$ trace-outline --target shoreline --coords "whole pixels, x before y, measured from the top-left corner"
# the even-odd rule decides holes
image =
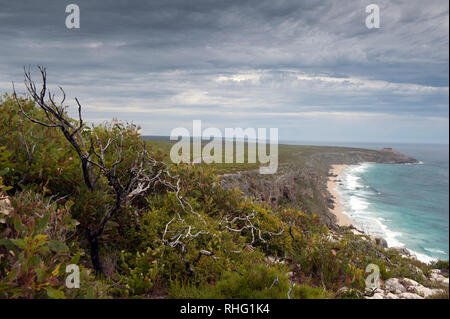
[[[337,190],[337,184],[343,170],[351,165],[333,164],[328,173],[329,175],[327,181],[327,189],[330,194],[333,201],[333,208],[329,208],[329,211],[336,216],[336,224],[339,226],[345,226],[353,228],[353,233],[359,235],[368,235],[375,238],[382,238],[386,243],[386,248],[394,249],[398,251],[406,258],[417,259],[424,263],[428,264],[434,260],[439,260],[438,258],[430,256],[425,253],[419,253],[409,248],[406,248],[404,244],[389,246],[385,237],[371,234],[356,227],[350,217],[344,214],[342,210],[342,200]]]
[[[342,226],[353,226],[352,220],[346,215],[342,211],[342,206],[341,199],[337,190],[337,182],[342,172],[349,165],[332,165],[329,171],[329,175],[327,182],[327,190],[332,196],[333,204],[333,208],[329,210],[335,215],[337,225]]]

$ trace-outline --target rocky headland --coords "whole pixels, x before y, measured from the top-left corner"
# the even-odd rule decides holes
[[[353,165],[366,162],[393,164],[419,163],[416,159],[386,147],[381,150],[371,150],[341,147],[299,146],[287,146],[280,151],[279,166],[277,173],[272,175],[259,175],[259,170],[241,171],[234,173],[222,175],[222,185],[226,188],[238,188],[246,195],[268,203],[275,208],[281,206],[298,208],[306,212],[320,215],[323,222],[331,227],[336,227],[336,217],[331,211],[335,204],[335,199],[327,188],[327,181],[330,176],[330,169],[332,165]]]

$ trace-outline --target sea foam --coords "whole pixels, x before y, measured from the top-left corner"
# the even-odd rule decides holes
[[[357,228],[366,233],[384,238],[386,240],[388,247],[405,247],[405,243],[401,241],[402,233],[398,231],[392,231],[385,223],[391,220],[378,216],[378,212],[373,208],[370,201],[367,197],[371,195],[379,196],[381,193],[375,190],[371,190],[369,185],[364,185],[364,181],[359,175],[363,173],[369,168],[371,164],[362,164],[347,167],[340,178],[343,182],[338,189],[340,197],[343,201],[343,213],[350,217]],[[426,263],[432,262],[437,259],[409,249],[410,252],[420,260]],[[426,250],[433,252],[438,252],[438,251],[431,248]],[[439,253],[446,253],[439,250]]]

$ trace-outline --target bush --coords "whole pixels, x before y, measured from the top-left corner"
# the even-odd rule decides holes
[[[185,283],[174,282],[171,287],[169,293],[169,297],[180,298],[240,298],[246,299],[250,298],[267,299],[272,299],[287,298],[287,294],[289,290],[289,283],[286,274],[286,268],[280,267],[269,266],[262,264],[257,264],[252,267],[247,269],[242,272],[232,271],[226,271],[214,285],[205,284],[198,287],[190,285],[182,285]]]
[[[328,299],[333,298],[334,295],[328,291],[322,288],[316,288],[305,285],[302,285],[295,289],[295,294],[293,295],[297,298],[302,299]]]
[[[438,269],[447,273],[449,272],[449,261],[441,260],[436,261],[432,262],[429,266],[430,269]]]
[[[1,194],[2,208],[0,212],[0,298],[52,298],[81,297],[85,296],[93,298],[99,296],[89,283],[90,277],[87,270],[82,267],[83,286],[73,292],[65,288],[65,269],[67,264],[78,264],[80,259],[84,252],[80,250],[76,242],[67,241],[74,233],[77,222],[70,217],[69,209],[72,203],[68,202],[63,206],[54,201],[29,191],[25,191],[10,198],[5,193]]]

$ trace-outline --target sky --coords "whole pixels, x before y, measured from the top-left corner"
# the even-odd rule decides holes
[[[230,0],[222,1],[201,0],[197,1],[175,0],[149,1],[71,0],[10,1],[0,0],[0,93],[11,93],[13,80],[19,93],[23,92],[23,66],[46,66],[51,89],[61,84],[68,96],[70,105],[75,105],[74,96],[81,101],[85,120],[98,123],[116,118],[141,125],[143,135],[169,135],[175,127],[184,127],[192,131],[192,120],[201,120],[203,127],[277,128],[280,140],[301,141],[315,141],[439,143],[449,144],[449,5],[447,0],[369,1]],[[80,29],[66,29],[66,5],[76,3],[80,9]],[[366,6],[373,3],[380,7],[380,28],[366,28]]]

